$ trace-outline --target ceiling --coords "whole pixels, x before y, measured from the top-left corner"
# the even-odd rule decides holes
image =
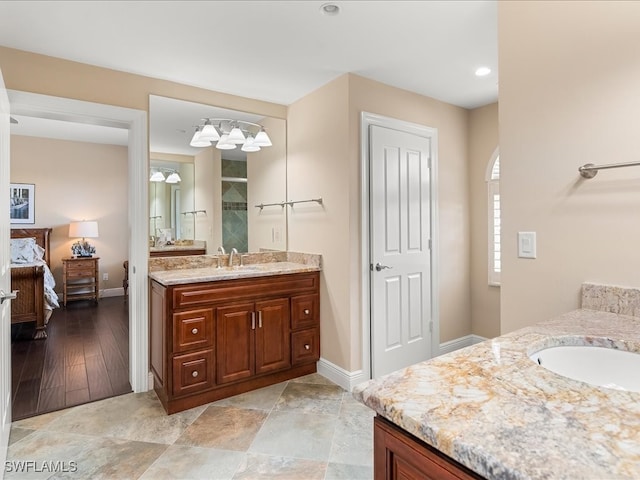
[[[497,101],[497,1],[333,1],[341,9],[338,15],[327,15],[322,12],[323,1],[263,1],[37,1],[0,1],[0,45],[242,96],[288,105],[344,73],[349,72],[466,108],[473,108]],[[478,78],[474,73],[479,66],[489,66],[493,73]]]

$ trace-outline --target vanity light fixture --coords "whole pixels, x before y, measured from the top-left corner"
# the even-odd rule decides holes
[[[181,178],[178,173],[174,171],[175,172],[170,173],[166,179],[165,182],[169,184],[175,184],[180,182],[181,180]]]
[[[155,172],[151,173],[150,180],[152,182],[165,182],[171,184],[179,183],[181,181],[181,177],[179,175],[175,170],[165,169],[155,169]],[[165,172],[167,176],[165,180]]]
[[[165,181],[165,179],[164,175],[161,171],[157,171],[151,174],[150,181],[153,182],[161,182]]]
[[[238,145],[242,145],[241,150],[248,152],[254,152],[258,151],[263,147],[271,147],[272,143],[263,126],[259,124],[241,120],[210,118],[204,118],[201,124],[197,126],[194,134],[190,142],[190,146],[195,147],[208,147],[215,144],[216,148],[222,150],[228,150],[235,149]]]
[[[491,69],[489,67],[483,66],[476,69],[475,74],[476,76],[481,77],[489,75],[491,73]]]

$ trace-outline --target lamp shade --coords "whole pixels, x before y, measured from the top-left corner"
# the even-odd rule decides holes
[[[151,175],[150,180],[152,182],[161,182],[165,181],[165,178],[162,172],[158,171],[156,171]]]
[[[212,125],[210,121],[206,121],[201,131],[199,136],[199,140],[206,140],[210,142],[219,140],[220,136],[216,128]]]
[[[226,140],[230,143],[237,144],[242,144],[244,143],[246,139],[243,133],[240,128],[236,126],[230,132],[228,136],[228,140]]]
[[[267,147],[272,146],[272,143],[269,137],[264,129],[262,129],[256,136],[254,140],[254,145],[262,147]]]
[[[174,171],[168,175],[165,181],[167,182],[165,183],[172,184],[179,183],[181,180],[181,178],[178,173]]]
[[[99,238],[98,229],[98,225],[96,221],[80,221],[78,222],[71,222],[69,225],[69,238]]]

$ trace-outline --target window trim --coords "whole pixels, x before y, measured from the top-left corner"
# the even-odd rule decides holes
[[[501,201],[500,192],[500,174],[499,170],[496,179],[493,172],[496,161],[499,162],[499,148],[496,148],[488,163],[485,175],[485,180],[487,184],[487,239],[488,243],[487,248],[487,265],[488,285],[493,286],[500,286],[501,282],[501,272],[495,270],[494,266],[496,253],[495,247],[494,228],[495,217],[494,212],[494,195],[498,195],[499,202]],[[502,216],[502,205],[500,205],[500,219]],[[498,162],[498,169],[500,166]]]

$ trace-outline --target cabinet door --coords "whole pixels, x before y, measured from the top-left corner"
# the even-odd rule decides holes
[[[389,422],[379,417],[374,417],[374,480],[479,480],[483,478],[435,449],[419,441]]]
[[[289,298],[284,298],[256,303],[257,322],[256,335],[256,373],[259,374],[289,368],[291,364],[290,357],[290,317]]]
[[[255,339],[255,315],[253,303],[246,303],[216,309],[216,351],[216,361],[217,383],[222,384],[237,381],[254,375],[255,357],[254,343]]]

